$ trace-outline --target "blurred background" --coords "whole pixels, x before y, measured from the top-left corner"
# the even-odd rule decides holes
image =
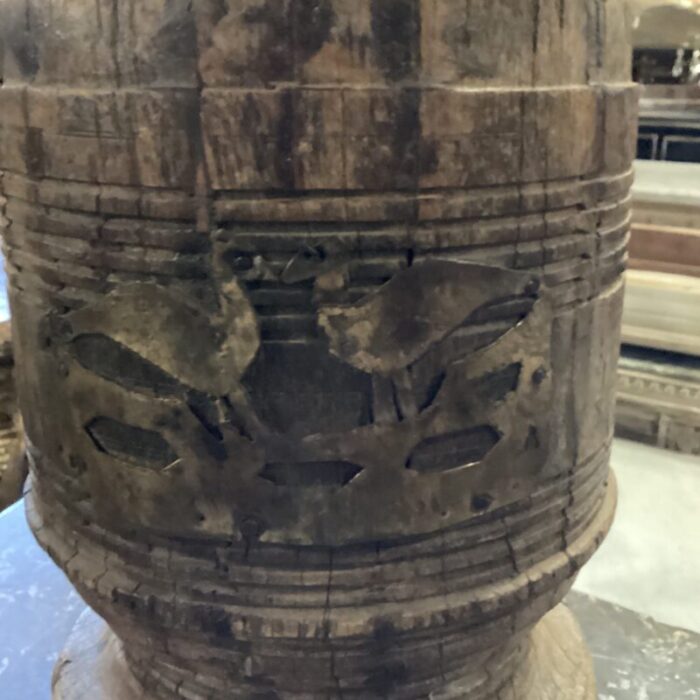
[[[633,75],[641,86],[640,115],[636,169],[632,206],[632,229],[623,340],[618,411],[618,434],[632,439],[689,454],[700,455],[700,397],[697,371],[700,352],[700,0],[677,0],[670,2],[635,0]]]

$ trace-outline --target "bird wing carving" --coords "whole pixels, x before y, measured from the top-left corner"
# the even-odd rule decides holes
[[[536,294],[539,284],[531,274],[490,266],[449,260],[431,259],[401,271],[374,293],[351,305],[327,305],[319,309],[319,323],[328,338],[331,352],[362,371],[388,376],[413,364],[462,325],[474,313],[503,297],[511,298]]]
[[[228,297],[222,318],[212,317],[177,293],[155,284],[145,283],[126,285],[117,289],[98,302],[70,314],[68,321],[72,327],[74,347],[88,349],[89,341],[106,351],[111,343],[113,353],[121,355],[122,370],[128,374],[129,367],[143,375],[146,371],[143,365],[139,370],[136,356],[150,366],[149,377],[159,376],[159,384],[167,384],[168,377],[186,386],[213,396],[223,396],[233,391],[258,349],[260,341],[255,314],[245,294],[234,281],[227,281],[224,292]]]

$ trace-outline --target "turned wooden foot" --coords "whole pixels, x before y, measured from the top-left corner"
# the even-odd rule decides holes
[[[224,675],[207,677],[197,669],[195,649],[187,650],[186,640],[183,648],[188,660],[160,655],[141,646],[132,654],[96,614],[88,610],[83,614],[57,665],[54,678],[54,700],[177,700],[182,697],[194,700],[253,698],[268,700],[323,700],[330,698],[438,700],[594,700],[595,686],[590,657],[571,613],[561,604],[537,623],[537,619],[569,590],[571,566],[577,567],[586,561],[606,532],[614,512],[616,497],[615,482],[611,479],[606,498],[596,517],[564,554],[545,559],[525,574],[500,584],[488,585],[471,595],[471,606],[482,611],[462,633],[464,640],[471,638],[479,651],[465,654],[462,660],[452,658],[450,681],[440,679],[439,664],[431,669],[426,683],[403,683],[396,676],[396,666],[404,655],[400,652],[393,656],[386,646],[375,647],[376,657],[371,654],[376,641],[366,640],[366,652],[359,646],[366,667],[374,667],[374,679],[384,674],[384,684],[354,686],[342,681],[339,690],[327,681],[325,690],[321,690],[329,657],[306,658],[299,672],[306,673],[308,687],[294,685],[293,676],[285,676],[283,688],[275,688],[269,679],[263,686],[252,671],[255,661],[252,654],[237,661],[241,668],[227,668],[228,682]],[[499,596],[513,607],[503,626],[492,620]],[[294,655],[295,640],[279,640],[278,654]],[[358,620],[370,612],[360,607],[355,612]],[[41,531],[36,512],[29,510],[35,526]],[[442,647],[441,636],[428,643]],[[332,639],[326,643],[340,649]]]
[[[596,700],[596,690],[592,661],[573,615],[564,605],[559,605],[539,622],[527,640],[527,651],[520,667],[512,678],[486,698],[493,700]],[[149,691],[141,686],[128,668],[120,642],[99,617],[88,608],[81,616],[56,666],[53,682],[53,700],[160,700],[167,698],[178,700],[183,697],[174,690]],[[469,691],[456,685],[433,693],[429,700],[471,700]],[[254,697],[267,698],[292,698],[269,691]],[[330,694],[329,699],[343,696]]]

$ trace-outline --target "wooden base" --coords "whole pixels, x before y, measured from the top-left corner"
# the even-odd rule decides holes
[[[561,700],[565,698],[573,700],[595,700],[597,696],[593,664],[579,627],[572,613],[563,605],[559,605],[538,624],[532,634],[528,662],[516,676],[510,688],[503,689],[496,700]]]
[[[146,694],[129,670],[123,655],[120,642],[98,615],[88,607],[79,618],[55,667],[52,682],[53,700],[87,700],[92,697],[96,700],[153,700],[152,696]]]
[[[516,675],[492,700],[595,700],[596,694],[592,661],[583,641],[577,622],[567,608],[560,604],[538,624],[532,634],[527,662]],[[164,688],[157,696],[142,689],[127,667],[118,641],[96,614],[89,609],[81,616],[55,668],[53,682],[53,700],[158,700],[169,696]],[[455,686],[434,694],[430,700],[467,700],[469,695]],[[173,693],[173,700],[180,696]]]

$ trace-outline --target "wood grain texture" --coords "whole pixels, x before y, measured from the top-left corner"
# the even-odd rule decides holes
[[[583,642],[578,625],[570,611],[562,604],[546,615],[535,627],[527,643],[527,662],[511,681],[493,696],[494,700],[593,700],[597,697],[592,662]],[[55,700],[157,700],[160,696],[139,688],[126,666],[119,642],[94,613],[88,610],[82,615],[57,664],[53,682]],[[430,700],[446,700],[456,698],[468,698],[471,689],[456,685],[432,696]]]
[[[38,539],[111,628],[124,655],[118,675],[163,700],[439,698],[495,699],[515,682],[521,696],[542,686],[528,639],[534,624],[556,606],[609,527],[615,505],[608,464],[626,249],[637,93],[630,81],[625,4],[600,0],[452,1],[444,0],[100,0],[79,10],[68,1],[6,0],[0,8],[0,25],[6,28],[0,131],[4,231],[17,343],[19,390],[31,460],[30,519]],[[67,665],[59,697],[81,687]]]

